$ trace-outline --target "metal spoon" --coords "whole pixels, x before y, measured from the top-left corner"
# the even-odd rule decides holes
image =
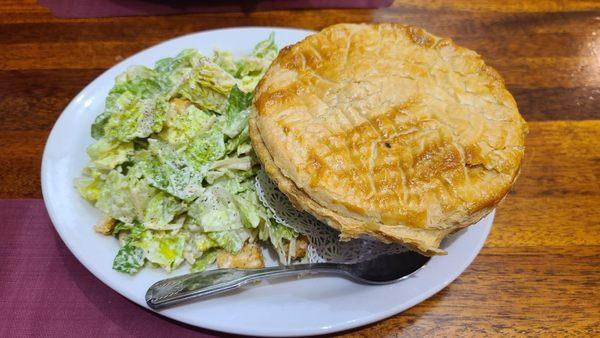
[[[247,284],[271,277],[320,273],[339,274],[363,284],[385,284],[395,282],[411,275],[425,265],[430,258],[411,251],[396,254],[380,256],[372,260],[352,264],[336,263],[317,263],[270,267],[258,269],[219,269],[183,275],[163,280],[152,285],[148,290],[145,297],[148,306],[153,309],[159,309],[192,300],[196,300],[234,289]]]

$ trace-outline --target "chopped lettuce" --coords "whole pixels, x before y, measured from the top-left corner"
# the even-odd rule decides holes
[[[191,69],[186,71],[185,76],[182,76],[181,81],[176,90],[176,94],[180,95],[197,105],[201,109],[207,111],[212,111],[217,113],[221,113],[225,107],[230,89],[240,81],[223,69],[218,65],[207,58],[202,56],[190,58],[190,63]]]
[[[256,193],[252,190],[247,190],[237,195],[235,202],[237,207],[240,211],[242,216],[242,220],[245,227],[250,228],[256,228],[263,222],[269,222],[269,216],[266,211],[263,205],[259,201]]]
[[[122,143],[117,140],[102,138],[95,143],[88,147],[87,152],[88,156],[89,156],[94,167],[100,170],[109,170],[114,168],[118,165],[127,161],[134,152],[134,148],[132,143]]]
[[[115,226],[112,231],[112,235],[114,236],[118,236],[120,233],[129,232],[130,232],[134,225],[131,223],[126,223],[119,221]]]
[[[278,49],[275,43],[273,34],[271,34],[268,39],[261,42],[255,47],[252,55],[241,58],[238,62],[238,66],[237,75],[240,79],[239,85],[242,90],[246,92],[251,92],[256,86],[268,68],[270,64],[278,54]]]
[[[231,52],[219,50],[218,49],[213,52],[212,62],[216,64],[231,75],[236,76],[238,71],[238,67],[233,56]]]
[[[268,67],[272,60],[271,59],[261,58],[250,56],[241,59],[238,64],[238,68],[237,73],[240,78],[239,85],[240,89],[245,92],[251,92],[256,86],[268,68]]]
[[[214,263],[217,257],[218,251],[213,249],[203,253],[201,257],[195,260],[195,261],[192,265],[190,272],[198,272],[203,271],[210,265]]]
[[[183,233],[171,234],[160,232],[154,232],[147,230],[142,234],[140,239],[133,242],[135,246],[143,249],[146,259],[151,262],[160,266],[167,271],[170,271],[180,265],[184,259],[183,255],[187,237],[190,235]]]
[[[135,138],[144,138],[161,130],[164,120],[164,116],[167,109],[167,104],[163,97],[157,97],[145,99],[138,97],[131,93],[127,92],[117,99],[117,106],[120,108],[114,112],[108,120],[104,128],[107,136],[112,137],[124,142],[128,142]]]
[[[183,212],[186,208],[185,204],[176,198],[162,191],[160,191],[151,198],[147,205],[144,218],[144,222],[143,224],[145,228],[156,230],[175,230],[180,228],[183,224],[183,219],[178,222],[171,222],[174,220],[175,216]]]
[[[243,227],[240,214],[236,207],[232,194],[226,189],[224,185],[214,185],[207,188],[200,197],[195,200],[189,207],[188,215],[194,219],[204,232],[208,232],[228,230],[238,229]]]
[[[136,137],[147,137],[152,133],[160,130],[166,105],[164,98],[160,95],[163,90],[158,81],[157,72],[144,66],[132,66],[127,71],[116,78],[115,85],[110,91],[105,103],[105,111],[97,118],[92,126],[92,135],[96,140],[106,136],[126,142]]]
[[[105,111],[96,117],[91,127],[91,137],[97,140],[101,139],[105,134],[105,133],[104,129],[111,115],[109,111]]]
[[[246,78],[260,78],[264,71],[266,71],[270,63],[270,59],[261,58],[253,56],[249,56],[241,59],[238,64],[237,75],[243,79]]]
[[[253,166],[252,159],[248,156],[244,156],[242,157],[231,157],[221,160],[213,162],[210,167],[211,170],[219,170],[221,171],[230,170],[251,171]]]
[[[215,117],[199,109],[194,105],[190,104],[188,100],[174,99],[167,113],[165,124],[158,137],[172,145],[183,145],[192,141],[202,133],[209,130],[216,120]]]
[[[176,87],[182,82],[182,78],[186,76],[185,74],[192,70],[192,59],[202,56],[194,49],[185,49],[179,53],[176,57],[163,58],[155,63],[155,70],[157,73],[158,80],[162,87]]]
[[[83,198],[84,198],[90,202],[95,203],[99,197],[102,191],[102,188],[104,184],[104,181],[99,175],[90,176],[84,176],[76,178],[74,182],[75,186]]]
[[[135,240],[140,238],[145,229],[141,223],[136,221],[132,223],[125,223],[119,221],[114,228],[111,235],[118,237],[123,240],[123,243],[126,243],[128,241]],[[121,236],[123,234],[126,236]]]
[[[161,90],[161,86],[157,81],[157,72],[154,70],[144,66],[131,66],[122,74],[116,77],[114,86],[109,93],[106,104],[108,109],[113,108],[112,104],[115,102],[117,97],[124,93],[129,92],[141,98],[148,98],[153,96]]]
[[[269,241],[272,245],[278,254],[280,261],[285,264],[289,264],[290,260],[290,253],[295,251],[295,245],[298,235],[299,234],[292,229],[277,223],[269,221],[263,223],[259,230],[259,238],[264,241]]]
[[[105,109],[96,118],[91,127],[91,136],[96,140],[87,150],[90,161],[82,170],[83,175],[73,182],[80,195],[117,222],[111,233],[119,240],[120,248],[113,261],[113,269],[132,275],[148,264],[171,271],[186,261],[194,272],[204,270],[214,263],[218,252],[237,253],[246,243],[269,242],[276,248],[282,262],[288,262],[297,233],[273,222],[269,212],[258,199],[253,183],[258,167],[249,138],[248,119],[253,90],[279,51],[271,34],[267,39],[258,43],[249,55],[238,57],[226,51],[216,51],[210,58],[193,49],[182,50],[178,55],[157,61],[153,67],[133,66],[117,77],[105,101]]]
[[[243,129],[247,127],[249,113],[247,108],[249,107],[252,100],[252,93],[245,93],[236,86],[234,86],[230,92],[225,113],[225,117],[223,125],[223,133],[231,138],[236,137]]]
[[[232,230],[213,232],[208,233],[208,237],[215,241],[219,247],[223,248],[227,251],[231,253],[237,253],[242,247],[247,240],[253,236],[252,232],[246,229],[239,229],[235,230]]]
[[[219,112],[223,110],[226,104],[227,98],[225,95],[206,87],[198,86],[194,83],[188,83],[188,85],[184,86],[179,90],[179,94],[195,104],[201,109],[207,111]]]
[[[196,198],[202,194],[203,190],[202,182],[204,178],[203,168],[195,166],[193,162],[186,156],[179,151],[168,144],[154,139],[149,139],[149,149],[152,155],[147,159],[141,163],[144,175],[146,179],[151,185],[185,201],[190,201]]]
[[[188,147],[185,152],[188,157],[194,162],[197,167],[199,167],[209,162],[221,159],[226,153],[226,148],[223,134],[218,130],[214,129],[197,137]]]
[[[228,139],[226,143],[226,153],[229,154],[234,152],[238,155],[246,154],[250,152],[252,148],[250,141],[247,125],[238,135],[233,138]]]
[[[237,84],[238,80],[218,65],[211,61],[205,57],[201,57],[192,59],[192,65],[193,69],[192,74],[192,79],[201,87],[209,88],[223,95],[228,95],[231,89]]]
[[[133,221],[142,219],[148,203],[154,194],[155,190],[137,177],[132,171],[126,176],[113,169],[107,176],[101,189],[96,202],[96,207],[117,220],[127,223],[132,223]]]
[[[133,274],[137,272],[144,266],[145,260],[144,251],[128,241],[125,245],[120,248],[113,262],[113,269],[124,273]]]
[[[123,102],[132,97],[136,97],[140,99],[147,99],[158,93],[161,89],[156,77],[157,73],[153,70],[143,66],[132,66],[124,73],[118,76],[115,80],[115,86],[110,90],[105,103],[105,111],[96,118],[91,128],[91,134],[94,139],[98,140],[106,134],[106,126],[113,114],[123,109]]]
[[[277,46],[275,43],[275,37],[274,33],[271,33],[266,40],[259,42],[255,47],[252,54],[256,57],[260,58],[264,58],[268,60],[273,60],[277,55],[279,51]]]
[[[219,246],[219,244],[208,236],[208,234],[200,234],[194,238],[192,242],[193,246],[193,249],[197,252],[204,252],[212,248],[220,247]]]

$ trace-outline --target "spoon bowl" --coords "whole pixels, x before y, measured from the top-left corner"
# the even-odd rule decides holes
[[[345,268],[349,270],[349,276],[358,281],[367,284],[386,284],[395,282],[408,277],[423,267],[428,262],[431,257],[425,256],[413,251],[406,251],[401,253],[390,255],[385,255],[379,256],[374,259],[351,264],[345,264]]]

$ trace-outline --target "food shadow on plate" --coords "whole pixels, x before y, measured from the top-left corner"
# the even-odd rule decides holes
[[[492,213],[490,213],[477,222],[473,224],[463,228],[459,230],[454,233],[449,235],[443,239],[440,248],[445,249],[443,250],[448,250],[448,248],[466,232],[470,229],[474,229],[479,226],[477,224],[486,218]]]

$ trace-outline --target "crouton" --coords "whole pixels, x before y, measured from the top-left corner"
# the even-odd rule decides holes
[[[219,268],[239,268],[244,269],[261,268],[265,266],[260,247],[255,244],[246,243],[236,254],[231,254],[225,251],[220,251],[217,255],[217,264]]]
[[[111,235],[114,228],[116,226],[117,220],[112,218],[109,216],[105,216],[101,221],[94,226],[94,230],[99,233],[106,235]]]

